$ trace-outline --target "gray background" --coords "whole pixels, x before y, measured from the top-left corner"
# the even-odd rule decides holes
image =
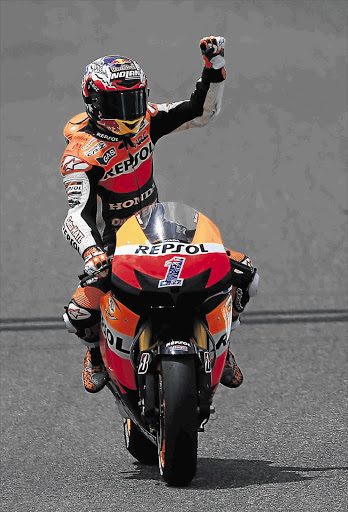
[[[1,321],[2,442],[4,510],[18,511],[119,510],[147,510],[161,503],[166,510],[195,511],[199,510],[306,511],[344,510],[346,484],[342,470],[348,465],[344,448],[347,371],[346,326],[339,311],[347,307],[347,4],[341,0],[179,1],[59,1],[1,0]],[[81,259],[63,239],[60,229],[68,208],[58,166],[65,147],[62,130],[68,119],[84,109],[79,85],[86,65],[100,56],[116,52],[136,59],[148,75],[152,101],[169,102],[188,98],[203,68],[198,44],[202,36],[219,33],[226,37],[227,77],[222,111],[216,122],[201,129],[170,135],[159,142],[154,156],[160,199],[187,202],[210,217],[219,225],[225,244],[250,256],[261,273],[260,292],[245,315],[245,323],[234,336],[234,348],[245,375],[245,384],[234,392],[219,388],[216,400],[219,415],[200,436],[199,471],[191,489],[185,491],[166,488],[155,470],[136,466],[123,447],[121,428],[111,397],[106,391],[93,398],[81,388],[82,347],[63,330],[44,330],[46,318],[59,318],[76,285],[76,276],[82,269]],[[41,325],[18,331],[23,319],[41,318]],[[269,315],[267,311],[288,311],[289,315]],[[11,333],[8,320],[17,319]]]
[[[202,62],[198,45],[201,36],[220,33],[226,36],[227,78],[222,112],[214,125],[168,136],[159,142],[155,156],[156,175],[161,199],[179,199],[201,210],[219,225],[225,244],[249,255],[263,276],[257,308],[288,307],[288,300],[297,307],[340,307],[347,302],[346,280],[347,218],[346,146],[343,139],[347,124],[347,66],[346,9],[342,1],[176,1],[16,1],[1,1],[2,66],[1,71],[2,119],[1,138],[1,261],[3,266],[1,316],[13,316],[14,306],[19,316],[60,315],[61,307],[75,290],[74,276],[81,270],[80,258],[63,239],[60,230],[68,208],[58,166],[65,147],[61,129],[71,116],[84,110],[79,84],[86,65],[99,56],[112,53],[130,56],[140,62],[149,78],[151,101],[169,102],[188,98],[201,72]]]

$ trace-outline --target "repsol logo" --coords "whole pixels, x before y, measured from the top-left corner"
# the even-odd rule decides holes
[[[104,318],[102,316],[101,321],[101,326],[103,334],[109,346],[115,350],[113,351],[116,351],[129,355],[130,351],[123,346],[123,342],[124,342],[123,338],[116,336],[116,338],[108,327],[106,323]]]
[[[68,195],[73,194],[81,193],[82,191],[82,182],[79,182],[75,184],[68,184],[66,187],[66,192]]]
[[[97,137],[100,138],[107,140],[111,142],[116,142],[120,140],[119,137],[113,136],[108,135],[98,131],[96,134]]]
[[[144,245],[139,245],[137,249],[135,250],[135,254],[139,255],[143,254],[148,255],[169,254],[174,253],[178,253],[191,255],[205,253],[209,252],[205,247],[203,243],[199,244],[194,244],[172,243],[163,243],[150,246]]]
[[[66,239],[75,250],[77,250],[78,253],[81,254],[80,248],[79,247],[75,240],[70,235],[64,225],[62,229],[63,235],[64,235]]]
[[[131,159],[124,160],[120,162],[115,165],[108,171],[103,175],[102,182],[110,178],[124,174],[127,174],[132,172],[136,169],[145,161],[150,157],[153,151],[154,147],[150,141],[149,143],[144,146],[137,152],[133,155]]]
[[[139,204],[147,199],[155,192],[156,188],[156,187],[154,183],[151,187],[140,195],[126,201],[112,204],[109,204],[109,209],[113,211],[118,210],[127,209]]]

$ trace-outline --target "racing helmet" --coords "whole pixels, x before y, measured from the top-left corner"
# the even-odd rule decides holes
[[[122,56],[113,56],[98,58],[87,66],[82,82],[82,92],[87,114],[100,128],[105,129],[117,135],[132,135],[138,132],[146,115],[148,91],[147,86],[147,78],[140,66],[135,61]]]

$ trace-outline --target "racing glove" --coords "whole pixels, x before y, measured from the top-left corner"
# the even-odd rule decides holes
[[[244,310],[251,297],[253,297],[257,294],[259,279],[259,274],[257,273],[255,268],[249,283],[246,287],[237,287],[235,291],[233,303],[233,309],[239,313],[242,313]]]
[[[93,246],[85,250],[83,254],[83,258],[85,263],[85,273],[92,275],[98,271],[96,277],[101,278],[106,277],[110,269],[100,270],[109,263],[109,259],[107,255],[104,251],[97,247]]]
[[[225,63],[224,54],[225,38],[221,36],[209,36],[201,39],[200,43],[200,47],[204,62],[207,68],[220,69],[224,67]]]

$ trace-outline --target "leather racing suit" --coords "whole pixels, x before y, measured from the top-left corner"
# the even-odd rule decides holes
[[[205,125],[219,113],[221,105],[225,75],[224,70],[204,67],[201,77],[198,81],[190,99],[169,104],[148,103],[146,116],[137,134],[132,136],[119,136],[103,131],[88,118],[87,114],[80,114],[72,118],[63,129],[68,143],[61,162],[61,170],[70,208],[63,225],[63,233],[66,239],[82,256],[88,248],[95,246],[103,250],[109,255],[113,254],[115,243],[115,233],[126,220],[142,208],[157,201],[158,195],[153,173],[153,154],[155,145],[160,138],[172,132]],[[84,288],[78,287],[67,309],[67,313],[71,324],[71,332],[75,332],[87,346],[98,347],[99,301],[102,295],[108,291],[110,280],[109,275]]]

